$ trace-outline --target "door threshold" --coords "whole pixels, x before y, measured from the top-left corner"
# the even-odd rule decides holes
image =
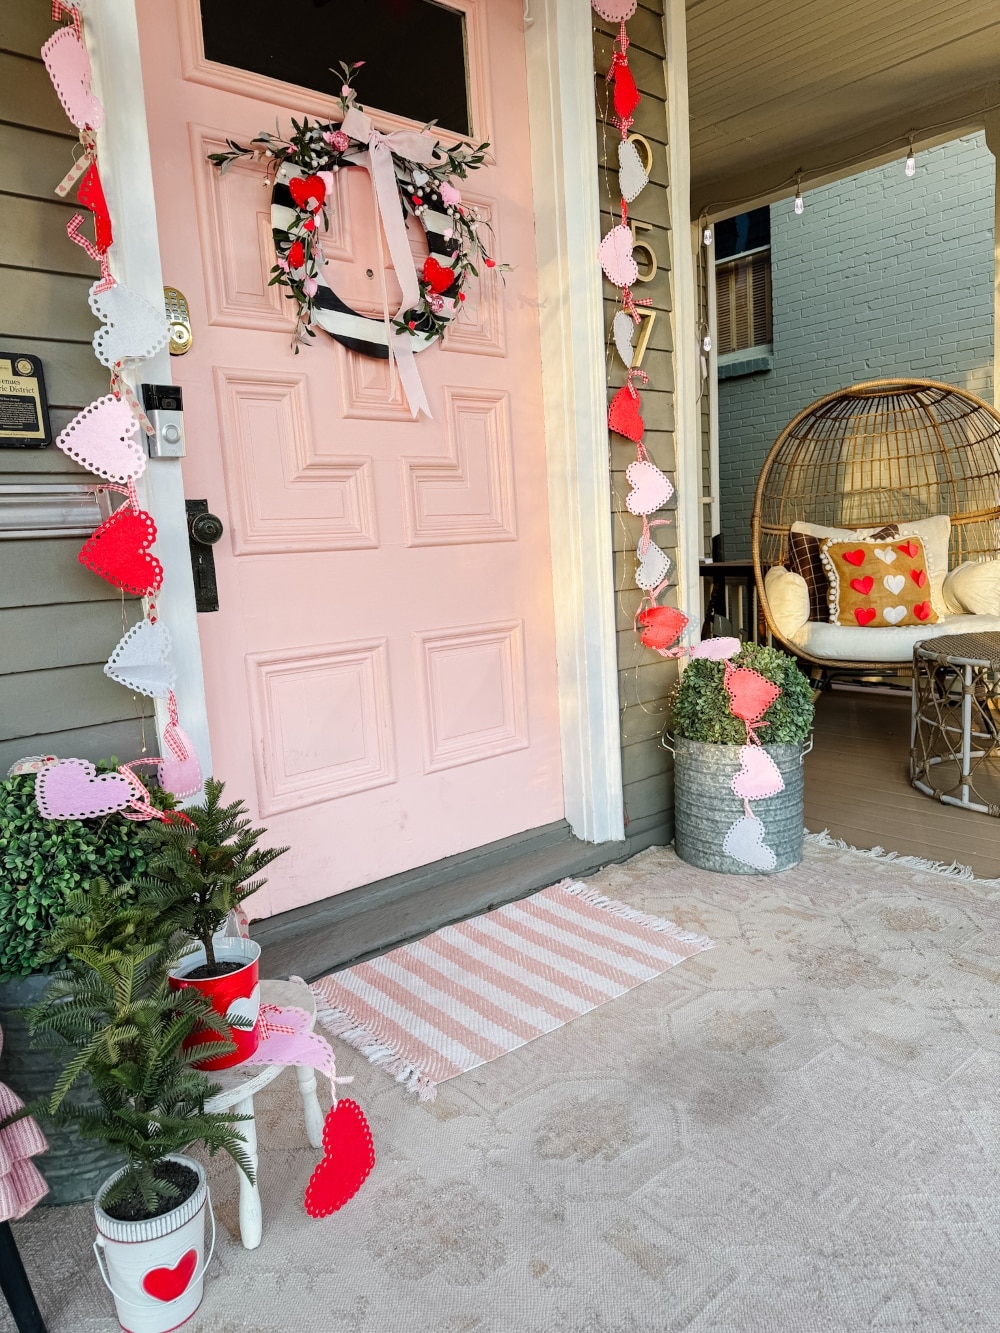
[[[382,954],[452,924],[532,894],[566,877],[585,875],[651,846],[670,842],[673,828],[662,822],[632,824],[625,840],[594,844],[576,839],[566,821],[559,821],[258,921],[252,925],[252,936],[262,947],[261,976],[299,975],[309,981]]]

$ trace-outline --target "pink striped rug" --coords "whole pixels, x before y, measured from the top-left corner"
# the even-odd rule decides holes
[[[322,1024],[424,1099],[433,1098],[438,1084],[514,1050],[654,977],[713,944],[708,938],[684,931],[670,921],[637,911],[569,879],[530,897],[444,929],[373,960],[330,975],[313,984]]]

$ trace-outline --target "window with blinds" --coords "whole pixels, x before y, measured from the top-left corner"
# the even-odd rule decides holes
[[[770,344],[772,340],[771,269],[770,248],[766,247],[716,264],[716,286],[718,349],[720,355]]]

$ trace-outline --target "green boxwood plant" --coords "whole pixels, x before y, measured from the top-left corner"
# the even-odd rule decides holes
[[[53,821],[43,819],[34,800],[35,777],[29,774],[12,776],[0,782],[0,981],[52,970],[57,965],[44,956],[55,919],[65,911],[68,894],[101,876],[115,883],[123,883],[145,872],[151,853],[139,837],[142,825],[116,814],[94,819]],[[150,800],[160,808],[172,808],[172,798],[153,786]],[[114,768],[114,761],[99,768]]]
[[[729,711],[729,697],[724,686],[725,662],[694,658],[686,667],[673,695],[671,709],[671,730],[675,736],[702,742],[737,745],[746,744],[746,725]],[[758,734],[763,745],[799,743],[805,740],[812,725],[814,709],[811,686],[791,656],[770,647],[746,643],[732,661],[734,666],[752,669],[781,688],[782,692],[765,714]]]

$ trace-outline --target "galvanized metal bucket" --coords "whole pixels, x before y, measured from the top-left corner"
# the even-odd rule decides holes
[[[744,814],[743,802],[732,790],[732,780],[740,770],[740,746],[664,737],[664,745],[674,753],[674,792],[675,848],[680,859],[696,867],[729,874],[772,874],[791,868],[802,860],[804,831],[803,802],[803,760],[813,741],[763,746],[776,765],[785,783],[784,790],[773,796],[752,801],[752,811],[764,826],[765,842],[775,854],[776,864],[768,871],[752,868],[723,851],[723,843],[730,826]]]

